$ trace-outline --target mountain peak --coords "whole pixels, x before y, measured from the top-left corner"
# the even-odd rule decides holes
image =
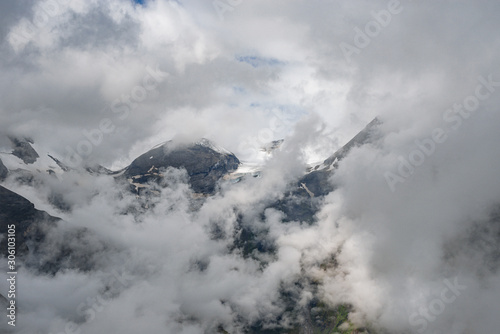
[[[156,146],[152,149],[135,159],[129,166],[125,168],[124,176],[138,189],[138,185],[147,183],[151,181],[159,182],[163,177],[160,171],[163,168],[173,167],[174,168],[183,168],[187,171],[189,178],[189,182],[192,188],[196,193],[209,194],[214,193],[218,180],[225,175],[237,169],[240,163],[236,156],[230,152],[216,145],[208,139],[203,138],[197,141],[189,143],[172,140]]]
[[[31,164],[35,162],[39,157],[38,153],[34,149],[31,145],[35,142],[29,138],[25,138],[9,137],[12,144],[13,149],[12,154],[17,157],[21,159],[26,164]]]

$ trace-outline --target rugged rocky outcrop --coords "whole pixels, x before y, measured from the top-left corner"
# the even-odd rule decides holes
[[[0,234],[2,237],[0,244],[2,251],[7,249],[7,242],[6,238],[9,225],[15,225],[16,245],[17,253],[24,254],[29,250],[30,246],[43,240],[45,232],[45,230],[55,225],[59,218],[53,217],[43,211],[37,210],[33,204],[25,198],[9,190],[0,185]],[[5,255],[5,250],[1,252]]]
[[[374,118],[368,125],[340,149],[331,156],[324,161],[323,166],[333,166],[337,162],[343,159],[353,148],[361,146],[374,141],[381,136],[380,132],[378,131],[379,127],[382,123],[378,118]]]
[[[333,190],[333,187],[328,180],[338,165],[338,164],[353,148],[361,146],[374,141],[381,136],[377,129],[382,122],[377,118],[375,118],[361,131],[346,144],[329,157],[321,164],[314,167],[303,177],[298,182],[298,186],[305,191],[300,191],[300,194],[312,196],[323,196],[329,193]]]
[[[13,148],[12,154],[17,157],[21,159],[26,164],[31,164],[35,162],[39,157],[38,153],[35,151],[31,145],[33,142],[31,139],[27,138],[22,139],[11,137],[9,139],[11,140]]]
[[[217,182],[225,175],[237,169],[240,163],[236,156],[231,153],[218,148],[208,140],[204,139],[198,142],[187,144],[180,144],[170,141],[143,154],[133,161],[125,170],[123,176],[130,180],[134,184],[143,184],[153,181],[160,182],[162,178],[161,170],[168,167],[179,168],[185,168],[189,177],[189,182],[194,192],[204,194],[214,194]]]
[[[104,262],[98,258],[115,251],[115,247],[109,240],[103,241],[89,229],[77,227],[39,210],[27,199],[5,188],[0,186],[0,247],[6,251],[8,226],[12,224],[16,226],[16,241],[19,263],[44,275],[53,275],[66,269],[85,271],[95,270]],[[98,165],[80,170],[71,169],[55,158],[50,156],[63,172],[78,173],[113,177],[131,187],[137,194],[137,206],[124,210],[123,215],[131,214],[138,217],[136,221],[140,223],[141,214],[145,213],[154,206],[159,187],[169,187],[169,174],[164,171],[169,168],[185,169],[180,182],[189,182],[192,190],[199,195],[212,195],[217,193],[218,182],[222,179],[237,180],[245,176],[259,177],[260,171],[233,173],[241,163],[234,154],[218,147],[205,138],[197,142],[185,143],[170,141],[160,145],[139,156],[125,169],[114,172]],[[284,222],[291,221],[314,223],[315,215],[322,205],[324,197],[336,188],[330,181],[340,161],[355,147],[374,142],[377,138],[379,121],[375,119],[348,143],[322,163],[304,172],[303,176],[290,184],[287,192],[274,202],[262,202],[251,214],[235,206],[234,230],[225,230],[221,222],[214,221],[209,231],[212,240],[230,240],[227,245],[229,252],[257,262],[264,268],[276,257],[277,243],[265,223],[264,210],[270,207],[284,212]],[[306,277],[299,277],[291,288],[282,287],[278,303],[286,306],[282,314],[271,320],[298,319],[283,328],[268,329],[268,323],[261,320],[247,324],[247,333],[271,333],[275,334],[324,332],[355,333],[354,328],[346,316],[351,309],[350,305],[326,305],[316,298],[307,305],[302,305],[300,291],[306,288],[314,292],[318,283]],[[35,175],[43,159],[37,160],[37,156],[28,140],[22,141],[15,139],[14,154],[28,164],[27,171],[10,169],[18,183],[31,185],[36,189],[38,185]],[[64,193],[51,192],[47,201],[61,210],[70,212],[71,208],[65,204]],[[195,259],[192,270],[206,271],[209,261]],[[263,151],[269,154],[278,149],[283,140],[271,142]],[[320,264],[320,270],[337,264],[333,256],[330,260]],[[10,171],[0,162],[0,179]],[[205,202],[205,196],[193,196],[192,202]],[[218,333],[227,333],[222,326],[216,324]],[[359,332],[373,333],[364,328]],[[0,256],[6,256],[6,252],[2,251]]]
[[[9,172],[7,168],[3,163],[1,159],[0,160],[0,181],[3,181],[7,177]]]
[[[339,163],[353,148],[358,147],[377,140],[380,136],[378,128],[382,121],[376,118],[346,144],[329,157],[321,164],[317,165],[312,168],[302,177],[298,181],[288,193],[281,199],[271,206],[285,213],[284,221],[290,221],[297,220],[311,223],[314,222],[314,216],[321,205],[321,198],[328,194],[335,189],[335,185],[331,183],[330,179]]]
[[[0,185],[0,242],[1,256],[7,256],[7,239],[9,226],[15,225],[16,255],[18,264],[22,263],[30,268],[43,274],[53,275],[62,270],[69,269],[87,271],[94,268],[97,261],[95,257],[97,253],[110,247],[104,243],[88,229],[74,227],[58,218],[36,209],[32,202]]]

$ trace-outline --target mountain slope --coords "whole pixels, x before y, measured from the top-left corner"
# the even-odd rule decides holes
[[[9,190],[0,185],[0,236],[6,237],[9,225],[15,225],[16,235],[16,247],[18,252],[22,254],[28,251],[30,244],[42,240],[44,234],[43,229],[56,223],[61,219],[51,216],[43,211],[37,210],[33,204],[25,198]],[[6,244],[6,238],[2,238],[0,245],[1,249],[7,249]]]
[[[321,204],[321,198],[325,196],[335,189],[335,186],[331,183],[330,179],[339,163],[352,149],[372,142],[379,137],[378,127],[382,122],[376,117],[362,130],[346,144],[325,160],[321,165],[317,165],[309,170],[304,176],[300,178],[291,190],[281,199],[271,206],[285,213],[285,221],[291,221],[295,220],[304,221],[311,223],[314,221],[314,216]]]
[[[240,162],[235,155],[218,148],[208,140],[204,139],[198,142],[187,144],[180,144],[170,141],[143,154],[133,161],[125,170],[123,176],[130,180],[134,184],[144,184],[150,181],[154,181],[159,182],[162,178],[161,169],[170,167],[186,169],[189,177],[189,182],[194,192],[204,194],[214,194],[217,182],[225,175],[237,169]]]
[[[21,139],[12,137],[8,137],[11,141],[13,149],[12,154],[17,157],[23,160],[24,164],[31,164],[35,162],[39,157],[39,156],[35,149],[30,145],[34,143],[32,139],[27,138]]]
[[[7,177],[9,172],[7,168],[3,163],[1,159],[0,160],[0,181],[2,181]]]

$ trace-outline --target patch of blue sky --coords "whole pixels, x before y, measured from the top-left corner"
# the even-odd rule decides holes
[[[233,86],[232,88],[234,93],[239,94],[246,94],[246,92],[245,88],[244,88],[240,86]]]
[[[255,68],[265,66],[276,66],[285,65],[285,62],[279,60],[275,58],[267,58],[263,57],[246,55],[247,56],[236,56],[236,60],[240,62],[248,63],[249,64],[253,67]]]
[[[274,116],[284,122],[293,123],[297,121],[303,116],[307,114],[307,111],[303,107],[296,105],[289,105],[275,104],[263,103],[265,104],[257,103],[251,103],[250,107],[254,108],[258,108],[265,111],[270,116]]]

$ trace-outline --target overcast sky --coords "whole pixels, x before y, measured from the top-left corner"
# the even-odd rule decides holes
[[[233,1],[233,5],[220,1],[147,1],[142,5],[127,1],[71,1],[23,1],[2,4],[1,37],[1,99],[2,131],[23,132],[43,142],[62,157],[86,138],[82,132],[98,128],[102,119],[110,119],[114,128],[86,158],[110,166],[121,164],[115,160],[133,158],[151,146],[179,135],[210,138],[246,159],[249,143],[255,145],[290,134],[293,124],[308,114],[317,113],[328,126],[328,136],[323,155],[344,143],[376,115],[396,114],[410,122],[424,112],[439,114],[452,102],[470,92],[479,74],[488,75],[498,65],[495,53],[499,42],[496,36],[498,6],[493,0],[474,3],[467,1],[408,1],[399,3],[387,1]],[[145,93],[143,81],[148,75],[148,68],[157,70],[158,78]],[[363,32],[371,26],[369,41],[355,40],[357,27]],[[383,22],[377,28],[369,25],[374,18],[374,11]],[[387,18],[380,12],[390,8],[393,12]]]
[[[132,333],[168,329],[173,333],[197,333],[219,322],[236,330],[233,310],[239,310],[251,320],[276,311],[274,302],[280,282],[290,282],[305,269],[323,280],[322,295],[332,303],[350,302],[359,310],[351,319],[373,323],[396,332],[408,331],[445,334],[492,333],[498,331],[500,283],[497,240],[486,244],[483,239],[498,232],[498,226],[486,224],[480,244],[468,247],[468,235],[489,219],[500,199],[499,113],[500,93],[500,5],[499,1],[429,0],[374,1],[302,0],[183,1],[147,0],[140,4],[125,0],[79,0],[0,2],[0,133],[32,137],[41,147],[62,159],[87,147],[83,160],[119,169],[154,145],[173,138],[192,139],[206,137],[236,154],[242,161],[255,159],[257,148],[272,140],[286,138],[292,148],[269,163],[267,177],[208,200],[199,215],[186,217],[189,190],[181,182],[186,176],[172,171],[173,186],[165,191],[164,200],[145,220],[146,229],[139,229],[117,213],[127,205],[116,199],[114,186],[103,179],[97,200],[88,199],[96,189],[65,189],[76,206],[73,216],[63,218],[92,229],[119,249],[128,249],[103,260],[109,268],[145,268],[96,319],[80,327],[86,333],[109,332]],[[223,252],[224,247],[206,237],[204,228],[213,220],[223,221],[230,235],[235,205],[248,214],[268,204],[304,166],[307,160],[324,160],[378,115],[383,122],[381,140],[352,151],[333,178],[339,189],[327,196],[316,225],[307,229],[298,222],[282,225],[278,211],[268,211],[265,222],[278,246],[278,259],[262,273],[252,263]],[[98,295],[105,279],[102,273],[59,275],[52,284],[26,272],[23,279],[33,296],[27,298],[30,325],[57,331],[69,320],[79,320],[65,310],[76,309],[84,296]],[[418,312],[440,298],[442,290],[456,279],[467,288],[431,322]],[[186,274],[189,263],[198,258],[211,258],[208,276]],[[340,272],[321,273],[314,265],[338,251]],[[43,300],[67,290],[68,299],[50,299],[52,307],[44,311]],[[29,189],[20,190],[40,207],[50,207]],[[186,314],[195,316],[200,322],[176,321]],[[123,321],[124,314],[141,318],[134,322]],[[233,308],[213,302],[227,299]],[[125,225],[118,235],[111,227]],[[465,108],[453,110],[454,104],[465,104]],[[103,138],[91,137],[104,130]],[[192,289],[204,284],[203,292]],[[79,283],[85,287],[73,293]]]

